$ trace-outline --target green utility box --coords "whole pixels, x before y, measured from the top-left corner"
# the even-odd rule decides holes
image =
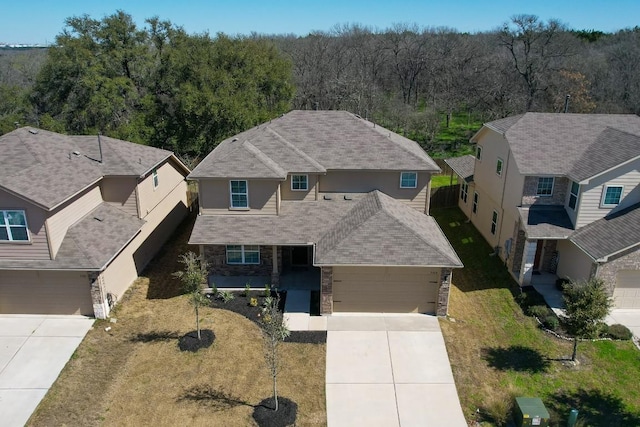
[[[522,397],[516,397],[515,416],[515,422],[517,427],[528,427],[533,426],[550,427],[550,416],[541,399],[540,398]]]

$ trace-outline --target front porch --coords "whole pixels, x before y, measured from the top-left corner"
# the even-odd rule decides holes
[[[558,277],[555,273],[543,272],[532,274],[530,284],[535,290],[543,296],[546,302],[556,315],[560,316],[564,316],[564,305],[562,292],[558,288],[556,284]]]

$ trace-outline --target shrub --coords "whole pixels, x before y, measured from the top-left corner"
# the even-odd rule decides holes
[[[235,298],[234,294],[229,291],[220,291],[218,294],[218,295],[222,300],[225,303],[229,302]]]
[[[545,305],[535,305],[528,308],[528,313],[530,316],[534,316],[542,320],[543,319],[552,314],[551,310]]]
[[[556,286],[558,290],[563,291],[566,284],[570,283],[570,279],[562,278],[558,278],[555,283]]]
[[[250,291],[251,289],[251,285],[250,283],[246,283],[245,285],[244,296],[248,298],[249,298]]]
[[[632,337],[632,333],[626,326],[619,324],[612,324],[607,329],[606,334],[613,339],[620,340],[630,340]]]
[[[250,303],[248,304],[252,307],[256,307],[258,304],[258,299],[256,298],[250,298]]]
[[[556,331],[560,326],[560,322],[558,318],[555,314],[548,314],[542,321],[543,325],[548,329]]]
[[[269,285],[267,284],[265,285],[264,296],[266,297],[270,297],[271,295],[271,290]]]

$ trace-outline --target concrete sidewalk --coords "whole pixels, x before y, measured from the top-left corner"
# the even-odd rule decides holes
[[[56,379],[88,331],[93,326],[94,319],[77,316],[50,316],[0,315],[0,413],[2,417],[1,425],[9,427],[24,425]]]
[[[327,318],[327,349],[326,382],[327,418],[329,427],[365,426],[404,427],[417,426],[462,427],[467,426],[459,401],[443,337],[436,317],[421,315],[363,315],[333,315]]]

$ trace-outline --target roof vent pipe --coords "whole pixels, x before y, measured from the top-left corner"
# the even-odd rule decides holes
[[[569,104],[570,96],[568,93],[565,98],[564,109],[564,113],[568,113],[569,108]]]

